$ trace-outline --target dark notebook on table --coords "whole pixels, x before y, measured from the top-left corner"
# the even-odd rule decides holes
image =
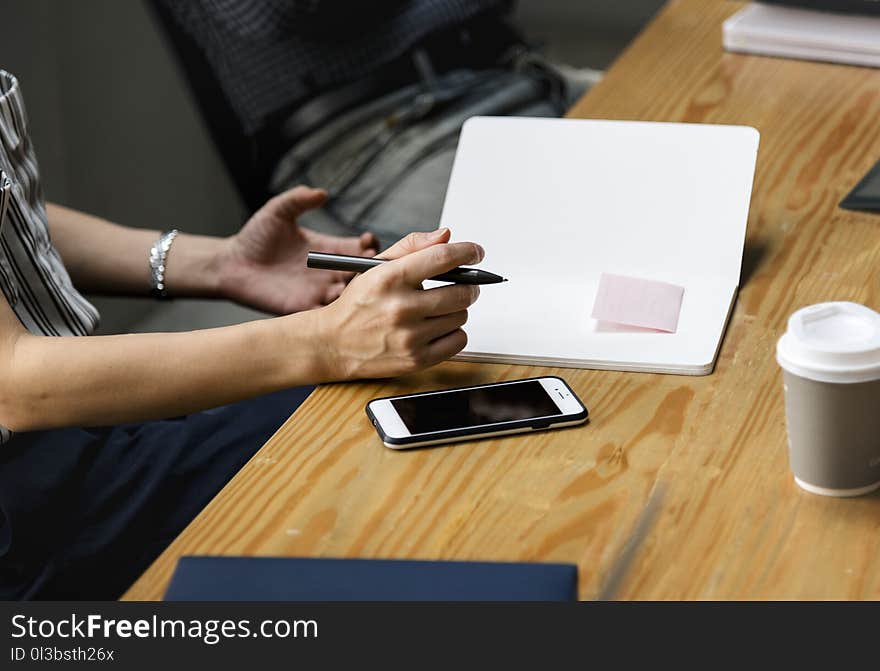
[[[878,162],[850,193],[848,194],[840,204],[840,207],[847,209],[856,210],[875,211],[880,212],[880,162]]]
[[[839,12],[863,14],[880,14],[880,3],[876,0],[760,0],[765,4],[773,4],[835,12]]]
[[[165,596],[166,601],[530,601],[571,601],[577,599],[577,566],[564,564],[343,559],[241,557],[184,557],[179,560]]]

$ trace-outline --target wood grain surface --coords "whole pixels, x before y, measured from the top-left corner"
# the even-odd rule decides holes
[[[853,300],[880,309],[880,216],[839,210],[836,205],[880,156],[880,70],[724,53],[721,44],[721,22],[744,4],[717,0],[677,0],[670,3],[617,61],[606,77],[570,112],[574,117],[746,124],[760,129],[761,143],[743,264],[742,286],[714,373],[702,378],[598,371],[452,363],[394,382],[321,386],[124,596],[129,600],[161,599],[179,555],[194,554],[559,561],[579,564],[581,599],[598,595],[653,489],[661,483],[666,493],[652,528],[635,554],[618,596],[627,599],[880,599],[880,495],[838,500],[807,494],[795,486],[788,467],[782,386],[773,351],[789,314],[801,306],[826,300]],[[585,427],[398,453],[382,446],[362,411],[369,398],[404,392],[556,373],[565,377],[590,408],[592,421]]]

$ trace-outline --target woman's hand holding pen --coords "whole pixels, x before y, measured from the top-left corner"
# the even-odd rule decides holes
[[[423,280],[460,266],[480,263],[485,253],[480,246],[470,242],[448,243],[450,234],[447,228],[428,233],[412,233],[384,252],[381,257],[394,260],[355,277],[336,301],[325,307],[308,313],[313,317],[317,343],[321,350],[322,369],[320,377],[325,380],[388,377],[412,372],[445,360],[464,349],[468,338],[462,328],[467,320],[467,309],[479,297],[479,287],[471,285],[457,284],[422,290]]]

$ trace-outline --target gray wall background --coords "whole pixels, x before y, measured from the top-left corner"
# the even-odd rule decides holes
[[[190,95],[142,0],[0,0],[0,67],[18,76],[25,94],[33,138],[38,153],[47,199],[133,226],[155,228],[179,228],[191,232],[225,235],[236,231],[246,215],[202,124]],[[528,35],[543,42],[549,56],[573,65],[604,69],[658,9],[663,0],[520,0],[514,17]],[[196,328],[253,317],[248,311],[211,307],[200,301],[179,301],[159,307],[153,301],[101,297],[95,300],[102,312],[102,332]]]

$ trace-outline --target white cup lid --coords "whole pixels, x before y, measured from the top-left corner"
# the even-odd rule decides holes
[[[788,321],[788,330],[780,339],[777,345],[777,360],[783,368],[798,376],[825,382],[851,383],[880,380],[880,314],[865,306],[849,302],[827,302],[803,308],[794,313]]]

